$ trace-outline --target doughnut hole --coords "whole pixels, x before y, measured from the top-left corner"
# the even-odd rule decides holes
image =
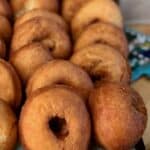
[[[41,41],[44,46],[49,49],[49,51],[53,53],[56,47],[55,46],[56,43],[51,39],[50,40],[45,38],[45,39]]]
[[[60,139],[64,140],[66,136],[67,137],[69,133],[67,126],[67,123],[65,119],[66,118],[60,118],[62,117],[54,116],[56,117],[52,117],[49,121],[49,127],[50,129],[57,138]]]

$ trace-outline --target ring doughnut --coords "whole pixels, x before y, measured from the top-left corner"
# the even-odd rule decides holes
[[[53,60],[49,62],[41,67],[37,70],[35,72],[29,80],[27,87],[27,95],[29,96],[33,92],[40,88],[44,88],[43,87],[55,84],[61,84],[68,85],[75,89],[80,95],[86,99],[87,99],[90,91],[93,87],[93,84],[90,78],[86,72],[79,67],[67,61],[61,60]]]
[[[9,105],[4,102],[5,101],[0,100],[0,149],[3,150],[11,150],[15,148],[17,140],[17,120],[15,115],[9,106]]]
[[[78,51],[71,57],[70,61],[75,64],[81,67],[87,71],[91,76],[99,81],[100,80],[114,81],[128,83],[130,82],[130,70],[126,60],[121,54],[121,53],[114,49],[106,45],[100,44],[95,44],[88,47],[82,49]]]
[[[20,121],[19,123],[20,135],[23,146],[27,149],[38,150],[43,150],[41,149],[48,150],[48,149],[59,150],[87,150],[88,148],[90,137],[90,130],[91,128],[90,123],[90,119],[85,105],[81,97],[67,87],[52,87],[50,88],[45,88],[35,92],[31,97],[29,97],[22,109]],[[40,111],[40,119],[37,119],[37,115]]]
[[[68,31],[68,26],[66,22],[58,15],[52,12],[47,11],[49,10],[39,9],[34,9],[30,11],[25,13],[25,14],[17,18],[16,22],[15,23],[15,27],[13,28],[17,29],[20,25],[21,28],[21,25],[29,20],[30,20],[37,17],[41,17],[49,19],[53,22],[55,22],[61,27],[65,30]]]
[[[5,41],[9,41],[11,36],[12,31],[11,26],[7,18],[1,15],[0,16],[0,38],[4,39]]]
[[[63,0],[62,5],[62,14],[65,19],[67,22],[71,22],[72,19],[77,12],[83,5],[89,1],[90,0]]]
[[[79,10],[76,14],[72,20],[72,31],[74,39],[76,40],[84,29],[88,26],[92,24],[100,21],[110,23],[120,28],[123,28],[123,18],[120,10],[118,6],[114,1],[110,0],[94,0],[90,1],[86,4],[80,9]]]
[[[5,61],[1,59],[0,60],[0,71],[1,75],[0,80],[0,98],[2,99],[9,104],[14,107],[15,107],[19,106],[21,99],[21,86],[20,81],[15,71],[10,64],[9,64]]]
[[[100,86],[93,90],[91,93],[89,101],[89,105],[93,122],[93,125],[95,137],[96,140],[99,145],[101,144],[105,149],[114,150],[122,150],[120,149],[128,150],[134,147],[136,143],[140,140],[146,127],[147,121],[147,112],[143,101],[139,94],[129,87],[129,85],[125,85],[120,83],[114,83],[104,82],[100,84]]]
[[[102,43],[110,46],[120,51],[123,55],[123,56],[127,57],[128,55],[128,44],[127,40],[123,31],[117,27],[107,23],[100,22],[89,26],[86,30],[82,32],[82,33],[76,42],[75,47],[75,51],[79,50],[88,46],[95,43]]]
[[[4,42],[2,42],[4,41],[0,39],[0,58],[4,58],[6,53],[6,47]]]
[[[68,58],[71,52],[71,42],[68,35],[67,34],[64,30],[59,27],[56,23],[46,19],[42,18],[36,18],[34,19],[29,21],[23,24],[22,23],[22,27],[17,29],[14,34],[12,39],[12,43],[11,47],[12,51],[11,52],[17,51],[19,49],[25,46],[35,42],[40,42],[47,48],[51,51],[53,57],[56,58]]]
[[[0,15],[2,15],[8,18],[10,18],[12,14],[12,12],[7,0],[0,0]]]
[[[58,10],[58,1],[56,0],[10,0],[10,3],[16,18],[24,14],[24,13],[33,9],[45,9],[52,12],[57,12]]]
[[[12,64],[20,76],[20,77],[25,84],[27,82],[29,78],[35,70],[43,64],[52,59],[52,57],[49,50],[44,48],[40,43],[33,43],[35,44],[28,45],[24,47],[12,54],[11,58],[10,59],[11,64]]]

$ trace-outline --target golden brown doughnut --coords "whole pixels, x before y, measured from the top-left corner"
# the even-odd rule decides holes
[[[13,10],[14,14],[16,18],[24,14],[24,13],[33,9],[39,8],[40,9],[45,9],[49,11],[56,12],[58,11],[58,1],[56,0],[10,0],[10,3]]]
[[[38,18],[38,17],[34,19],[26,22],[27,23],[22,24],[22,27],[17,29],[14,34],[12,40],[12,46],[11,44],[12,52],[13,52],[29,44],[36,42],[40,42],[47,48],[51,51],[53,57],[56,58],[68,58],[71,52],[71,43],[69,37],[65,31],[59,27],[56,23],[49,20],[48,19],[40,18]]]
[[[19,106],[21,99],[21,88],[20,81],[15,71],[10,64],[5,61],[1,59],[0,60],[0,98],[2,99],[9,104],[14,107],[15,107]]]
[[[0,38],[4,39],[5,41],[9,41],[11,36],[12,31],[10,30],[12,30],[11,27],[11,26],[7,18],[1,15],[0,16]]]
[[[72,20],[72,33],[75,40],[78,38],[81,33],[82,32],[86,29],[85,28],[91,24],[95,23],[100,21],[110,23],[117,26],[117,27],[122,28],[123,28],[123,18],[120,10],[118,6],[114,1],[110,0],[93,0],[91,1],[90,1],[86,4],[80,9],[79,10],[76,14]]]
[[[126,57],[128,56],[128,44],[126,38],[126,37],[123,31],[117,27],[111,24],[100,22],[89,26],[86,30],[82,32],[82,33],[76,42],[75,47],[75,51],[79,50],[88,46],[95,43],[102,43],[110,46],[118,50]]]
[[[9,106],[9,105],[4,102],[5,101],[0,100],[0,150],[11,150],[15,148],[17,140],[17,120],[15,115]]]
[[[81,67],[87,71],[90,75],[98,80],[116,81],[121,82],[129,83],[130,81],[130,70],[126,60],[121,54],[121,53],[114,49],[109,46],[102,44],[93,44],[74,53],[70,60],[73,63]]]
[[[29,96],[33,92],[40,88],[51,85],[56,84],[61,84],[68,85],[77,90],[78,93],[86,99],[87,99],[90,91],[93,87],[93,84],[90,78],[86,72],[79,67],[67,61],[61,60],[52,60],[41,67],[37,70],[35,72],[30,79],[27,86],[27,95]]]
[[[0,15],[7,16],[5,17],[10,18],[12,14],[11,8],[10,7],[7,1],[8,0],[0,0]]]
[[[30,11],[25,13],[25,14],[18,18],[17,19],[15,23],[15,27],[13,28],[18,29],[16,28],[21,27],[22,24],[29,20],[33,19],[37,17],[40,17],[49,19],[53,22],[55,22],[61,27],[65,30],[68,31],[68,26],[64,20],[63,19],[63,18],[56,14],[52,12],[47,11],[49,10],[39,9],[34,9]]]
[[[90,137],[90,119],[85,105],[81,97],[67,87],[55,87],[49,88],[49,87],[40,90],[36,92],[30,97],[28,99],[23,107],[19,123],[20,135],[22,143],[25,149],[40,150],[87,150],[88,148]]]
[[[95,137],[96,140],[98,144],[103,146],[105,149],[110,150],[128,150],[134,147],[136,143],[140,140],[146,127],[147,121],[147,112],[144,103],[142,99],[137,92],[136,92],[127,85],[126,85],[119,83],[104,82],[100,84],[100,86],[92,91],[90,96],[89,103],[92,118]]]
[[[11,58],[10,59],[11,64],[12,64],[20,76],[23,82],[25,83],[27,82],[29,78],[35,70],[43,64],[52,59],[52,57],[49,50],[44,48],[40,43],[33,43],[35,44],[28,45],[24,47],[12,54]]]
[[[0,39],[0,58],[4,58],[6,53],[6,47],[4,42],[2,42],[4,41]]]
[[[72,19],[79,9],[90,0],[63,0],[62,5],[62,14],[65,19],[67,22],[71,22]]]

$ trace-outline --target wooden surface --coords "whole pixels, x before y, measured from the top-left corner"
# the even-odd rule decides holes
[[[148,112],[149,119],[148,121],[147,128],[144,135],[144,141],[146,145],[146,150],[150,150],[150,79],[142,78],[141,79],[137,81],[132,84],[133,88],[137,90],[141,95],[143,98],[147,108]],[[145,33],[149,35],[150,35],[150,25],[132,25],[132,27],[133,27],[140,31],[141,32]]]
[[[150,25],[146,24],[142,25],[144,24],[130,24],[129,26],[132,28],[134,28],[139,31],[147,35],[150,35]]]

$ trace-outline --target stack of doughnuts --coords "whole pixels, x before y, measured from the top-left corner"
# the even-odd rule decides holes
[[[16,19],[14,27],[14,33],[12,39],[10,57],[10,61],[14,66],[18,72],[24,84],[25,82],[25,85],[29,78],[36,69],[43,64],[55,58],[58,59],[68,59],[71,53],[71,43],[70,38],[68,32],[68,26],[61,16],[53,12],[51,12],[45,9],[34,9],[30,11],[28,11]]]
[[[143,101],[139,94],[130,87],[130,70],[129,66],[127,62],[128,50],[128,44],[123,29],[123,18],[120,10],[118,6],[114,1],[110,0],[93,0],[76,2],[72,1],[72,3],[67,0],[64,1],[63,14],[64,18],[70,23],[71,27],[72,35],[74,42],[74,49],[73,54],[70,59],[71,62],[79,66],[85,70],[90,76],[95,84],[95,88],[91,91],[90,96],[88,102],[88,107],[91,115],[93,130],[93,134],[94,140],[97,144],[105,149],[110,150],[128,150],[134,147],[134,146],[142,136],[144,131],[146,127],[147,118],[147,114],[145,106]],[[77,10],[70,6],[75,6],[75,3],[79,3],[78,4]]]
[[[88,2],[81,7],[74,16],[71,21],[71,25],[72,33],[74,40],[74,52],[70,60],[73,63],[78,65],[87,71],[91,76],[97,80],[117,81],[119,82],[130,83],[130,70],[126,59],[128,55],[128,46],[126,38],[123,31],[123,19],[119,7],[111,0],[94,0]]]
[[[89,93],[93,87],[93,83],[87,73],[79,67],[67,61],[61,60],[52,60],[38,69],[28,82],[27,91],[27,99],[25,104],[22,109],[19,124],[20,135],[23,147],[26,149],[33,149],[40,150],[45,149],[52,150],[50,149],[59,150],[74,150],[72,149],[81,150],[88,150],[89,146],[91,134],[91,127],[90,116],[87,109],[86,105],[87,101],[87,97],[89,97]],[[37,113],[40,113],[39,117],[39,121],[37,121]]]
[[[7,55],[9,47],[9,43],[11,39],[12,30],[11,23],[11,18],[12,14],[10,6],[7,0],[0,0],[0,149],[3,150],[10,150],[14,149],[17,141],[17,137],[18,127],[17,118],[15,113],[18,108],[20,107],[21,101],[21,94],[22,96],[21,85],[20,80],[15,70],[11,64],[6,61]]]
[[[19,136],[19,140],[25,150],[85,150],[92,149],[96,145],[107,150],[129,150],[133,148],[142,137],[147,123],[147,111],[144,103],[140,95],[130,87],[131,77],[131,72],[127,61],[128,55],[128,43],[123,30],[123,18],[120,10],[117,4],[112,0],[65,0],[61,1],[53,0],[12,0],[8,1],[0,0],[0,15],[8,21],[8,25],[5,21],[0,22],[0,56],[4,58],[5,43],[9,43],[11,35],[8,29],[9,20],[13,20],[13,33],[10,46],[9,62],[0,58],[0,121],[4,122],[0,126],[0,149],[5,150],[14,150],[17,138],[17,119],[14,113],[19,107]],[[10,3],[13,13],[13,18],[9,7],[8,3]],[[25,96],[21,97],[23,91]]]

